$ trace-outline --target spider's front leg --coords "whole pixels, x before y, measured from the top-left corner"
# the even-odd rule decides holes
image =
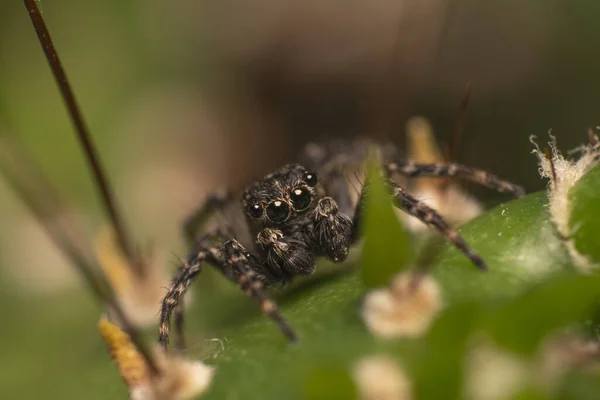
[[[166,350],[169,344],[169,332],[172,312],[176,311],[177,317],[177,325],[178,331],[183,328],[183,315],[180,306],[184,296],[188,288],[193,282],[199,273],[204,262],[219,263],[219,249],[215,247],[200,248],[198,252],[191,256],[179,269],[171,284],[167,293],[163,299],[160,312],[159,329],[159,333],[158,337],[159,343]],[[181,332],[178,332],[178,343],[180,348],[183,344],[183,337]]]
[[[330,197],[325,197],[320,199],[313,213],[314,227],[310,233],[312,240],[317,246],[320,254],[324,255],[331,260],[335,262],[342,262],[347,258],[351,244],[352,222],[349,217],[340,212],[337,203]]]
[[[270,283],[270,279],[265,273],[265,267],[236,240],[229,240],[222,248],[223,263],[219,266],[224,275],[239,285],[246,295],[258,302],[262,312],[273,320],[288,339],[293,342],[297,342],[297,335],[291,327],[285,320],[277,308],[276,304],[267,295],[264,287],[266,283]]]
[[[417,178],[420,177],[453,177],[462,179],[473,182],[497,191],[501,193],[509,193],[516,197],[521,197],[525,195],[525,191],[522,187],[501,179],[489,172],[454,163],[438,164],[425,164],[417,163],[401,158],[397,158],[394,162],[388,163],[385,167],[388,174],[397,173],[409,177]]]
[[[238,284],[244,293],[258,302],[263,313],[275,321],[285,335],[292,341],[297,341],[296,334],[283,318],[273,301],[268,298],[264,289],[264,285],[268,278],[263,272],[265,268],[235,240],[229,240],[220,248],[213,247],[201,249],[186,262],[179,270],[162,302],[159,330],[159,343],[166,349],[169,343],[169,332],[172,313],[177,310],[188,288],[198,275],[204,262],[208,263],[218,269],[225,277]]]
[[[192,253],[195,255],[202,254],[202,251],[208,251],[212,248],[215,248],[216,243],[226,240],[225,238],[230,237],[230,232],[224,228],[220,227],[206,233],[195,242]],[[174,312],[174,316],[176,340],[176,347],[181,350],[185,349],[184,326],[184,303],[180,301]],[[191,265],[194,265],[194,258],[180,265],[179,274],[180,274]],[[218,255],[218,250],[214,249],[213,252]]]

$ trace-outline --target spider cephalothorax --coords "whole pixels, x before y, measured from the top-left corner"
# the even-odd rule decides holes
[[[186,230],[196,248],[178,271],[162,303],[159,333],[159,340],[164,347],[168,345],[171,314],[175,312],[179,345],[183,345],[181,300],[187,289],[200,271],[204,262],[211,264],[239,286],[246,294],[259,302],[263,312],[272,318],[290,340],[296,340],[296,335],[277,310],[276,305],[266,295],[265,286],[288,282],[297,276],[310,275],[315,271],[317,257],[325,257],[336,263],[346,260],[350,247],[358,240],[358,228],[361,221],[361,208],[368,191],[364,185],[357,201],[353,201],[342,170],[352,164],[359,164],[365,153],[362,145],[339,147],[345,151],[334,154],[328,149],[312,145],[305,153],[305,165],[289,164],[255,182],[244,191],[241,201],[249,238],[244,245],[240,235],[228,225],[196,235],[200,227],[187,223]],[[469,258],[479,269],[486,269],[485,263],[445,221],[435,210],[408,194],[404,188],[392,179],[396,174],[412,177],[430,176],[443,177],[457,177],[475,182],[503,192],[509,192],[518,196],[524,193],[521,188],[487,173],[456,164],[419,164],[405,160],[392,148],[386,146],[383,169],[395,205],[399,208],[437,230]],[[240,201],[231,196],[212,196],[189,221],[205,220],[199,217],[213,211],[223,211],[227,206]]]
[[[286,165],[286,166],[256,182],[246,189],[242,197],[244,208],[251,224],[262,228],[273,227],[291,227],[304,220],[305,215],[315,208],[317,196],[316,186],[318,182],[316,174],[308,171],[298,164]]]

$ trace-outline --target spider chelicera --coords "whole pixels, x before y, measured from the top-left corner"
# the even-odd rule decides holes
[[[244,293],[258,302],[263,313],[270,317],[290,341],[297,341],[297,335],[278,310],[275,304],[268,296],[264,288],[276,284],[284,284],[296,277],[315,273],[317,257],[325,257],[336,263],[344,261],[348,256],[350,247],[357,242],[363,201],[368,194],[368,185],[363,187],[356,202],[347,183],[347,168],[358,167],[365,158],[367,145],[362,141],[347,144],[332,143],[328,146],[309,145],[303,153],[302,164],[289,164],[253,183],[242,194],[241,201],[232,195],[212,196],[190,217],[185,226],[186,234],[193,244],[194,250],[177,272],[168,291],[163,300],[160,314],[159,341],[163,347],[168,348],[171,317],[174,312],[178,346],[183,346],[183,317],[182,298],[205,264],[215,267],[226,277],[240,286]],[[474,182],[499,191],[521,196],[525,193],[522,188],[486,172],[457,164],[418,164],[405,159],[393,146],[380,146],[383,171],[395,205],[435,229],[469,258],[475,266],[482,270],[486,269],[486,263],[436,211],[406,192],[405,188],[394,181],[395,176],[416,177],[454,177]],[[220,225],[208,230],[204,229],[206,218],[215,213],[229,214],[229,221],[244,221],[243,226]]]

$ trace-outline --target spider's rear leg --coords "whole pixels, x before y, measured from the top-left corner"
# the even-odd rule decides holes
[[[485,171],[476,169],[459,164],[452,163],[442,164],[422,164],[409,161],[405,159],[398,158],[393,162],[388,163],[385,167],[388,174],[397,173],[409,177],[455,177],[476,183],[502,193],[509,193],[517,197],[522,197],[525,193],[523,188],[507,181],[502,180],[494,175]]]
[[[446,222],[440,214],[423,202],[408,194],[402,186],[388,179],[388,185],[391,189],[393,198],[395,205],[409,214],[417,218],[424,223],[437,229],[449,241],[469,258],[475,266],[481,270],[487,270],[487,266],[483,260],[464,240],[457,231]]]
[[[408,194],[402,186],[390,180],[386,181],[392,192],[392,197],[396,206],[409,214],[417,218],[424,223],[438,230],[449,241],[469,258],[475,266],[481,270],[487,270],[487,266],[483,260],[462,238],[457,231],[450,226],[443,218],[440,214],[423,202]],[[359,236],[360,224],[363,218],[362,211],[368,190],[368,186],[364,186],[361,196],[356,208],[352,223],[351,243],[355,243]]]

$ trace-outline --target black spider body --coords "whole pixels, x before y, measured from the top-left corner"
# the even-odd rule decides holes
[[[314,211],[317,202],[315,184],[309,185],[303,177],[308,174],[304,168],[298,165],[289,165],[266,177],[261,181],[255,183],[245,191],[242,197],[247,220],[252,233],[252,237],[256,237],[255,248],[260,258],[265,261],[265,266],[272,278],[268,280],[288,281],[297,275],[308,275],[314,273],[315,256],[312,250],[313,244],[308,235],[314,226],[309,215]]]
[[[163,300],[160,320],[159,341],[167,348],[171,316],[174,311],[179,346],[183,346],[182,326],[183,322],[181,299],[206,262],[213,266],[238,285],[249,296],[258,301],[263,312],[273,319],[290,340],[297,340],[294,331],[286,322],[266,293],[265,286],[288,283],[293,277],[311,275],[315,272],[317,258],[325,257],[334,262],[343,262],[347,257],[351,246],[357,241],[363,201],[368,194],[368,185],[361,187],[359,197],[353,196],[347,175],[360,168],[370,144],[362,142],[331,143],[327,146],[310,145],[303,151],[302,164],[289,164],[253,183],[242,193],[241,200],[231,195],[210,197],[187,222],[185,231],[194,248],[188,259],[179,269],[168,292]],[[440,232],[479,268],[485,270],[485,263],[437,212],[406,192],[405,188],[393,179],[400,177],[456,177],[472,181],[503,192],[508,192],[518,196],[523,194],[523,190],[486,172],[455,164],[418,164],[407,160],[392,146],[379,146],[383,169],[395,205]],[[208,216],[216,212],[225,214],[236,209],[238,217],[230,217],[231,225],[225,224],[207,231],[200,230]],[[243,227],[237,226],[241,218],[245,223]],[[240,206],[245,216],[240,216]]]

